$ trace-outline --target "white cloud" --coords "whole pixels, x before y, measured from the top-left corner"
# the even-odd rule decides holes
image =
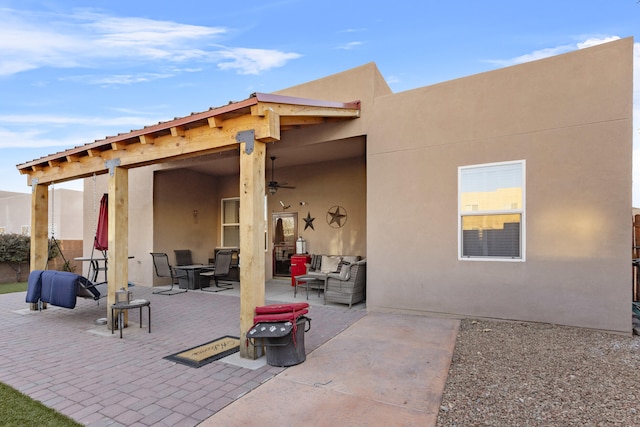
[[[51,138],[34,129],[26,131],[14,132],[3,129],[0,129],[0,149],[13,148],[23,148],[27,147],[31,148],[48,147],[63,147],[67,149],[72,146],[79,146],[87,143],[86,135],[75,137],[66,135],[64,139],[58,138]]]
[[[580,49],[586,48],[613,41],[618,40],[621,38],[617,36],[607,36],[609,37],[599,38],[590,38],[584,41],[577,44],[577,47]]]
[[[282,67],[288,60],[298,58],[300,54],[280,52],[276,50],[241,48],[226,48],[221,51],[212,43],[219,37],[227,33],[226,28],[189,25],[173,22],[131,17],[116,17],[84,10],[76,11],[71,14],[39,14],[12,9],[0,9],[0,77],[44,67],[59,68],[93,68],[108,69],[110,65],[116,64],[121,68],[125,65],[155,65],[162,60],[163,65],[187,64],[176,69],[200,69],[192,63],[208,63],[220,60],[233,59],[219,64],[220,69],[234,69],[240,74],[257,74],[274,67]],[[118,82],[125,84],[147,80],[138,76],[127,79],[111,78],[111,84]]]
[[[354,33],[367,31],[367,29],[365,28],[350,28],[340,31],[342,33]]]
[[[486,62],[499,66],[507,66],[525,63],[554,56],[572,51],[597,45],[620,39],[618,36],[606,36],[602,37],[592,37],[580,42],[573,44],[562,45],[554,47],[537,50],[527,54],[507,59],[501,59],[487,60]]]
[[[390,85],[402,82],[399,76],[392,75],[390,76],[385,77],[385,81]]]
[[[149,123],[149,118],[145,117],[127,116],[110,118],[100,117],[61,116],[55,115],[41,115],[35,114],[33,115],[0,115],[0,123],[7,125],[21,125],[26,124],[38,126],[39,125],[79,125],[92,126],[96,125],[109,126],[116,126],[120,127],[127,126],[143,126]]]
[[[127,85],[137,83],[145,83],[160,79],[169,78],[174,76],[178,73],[138,73],[136,74],[117,74],[106,76],[86,75],[63,78],[60,80],[64,80],[96,85],[106,86],[121,85]]]
[[[138,114],[108,118],[104,117],[95,117],[31,114],[24,115],[12,114],[0,115],[0,149],[6,148],[63,147],[79,146],[95,140],[103,139],[106,135],[113,134],[120,131],[124,128],[137,129],[149,124],[151,118],[141,115],[138,111]]]
[[[276,50],[260,49],[238,48],[230,48],[216,53],[224,60],[217,65],[222,70],[236,69],[239,74],[258,74],[269,69],[281,67],[285,65],[287,61],[301,57],[301,54],[283,52]]]
[[[508,59],[487,60],[486,62],[499,66],[504,67],[533,61],[565,53],[576,49],[576,46],[570,45],[565,45],[556,47],[537,50],[533,52],[516,57]]]
[[[343,44],[339,46],[338,45],[338,49],[347,50],[351,50],[360,46],[364,44],[364,42],[356,41],[352,42],[351,42]]]

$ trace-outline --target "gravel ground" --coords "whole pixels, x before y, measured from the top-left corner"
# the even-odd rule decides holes
[[[597,331],[543,324],[462,320],[436,426],[640,426],[640,336],[610,334]]]

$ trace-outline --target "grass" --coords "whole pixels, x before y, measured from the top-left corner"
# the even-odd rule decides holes
[[[0,284],[0,294],[4,294],[18,292],[23,292],[27,290],[27,282],[21,282],[19,283],[10,283]]]
[[[0,426],[33,427],[49,426],[54,427],[80,426],[82,425],[63,415],[3,383],[0,383]],[[27,282],[17,283],[0,284],[0,294],[4,294],[16,292],[22,292],[27,290]]]
[[[30,398],[16,390],[5,384],[0,383],[0,422],[2,426],[31,427],[40,427],[49,426],[53,427],[82,426],[70,418],[63,415]]]

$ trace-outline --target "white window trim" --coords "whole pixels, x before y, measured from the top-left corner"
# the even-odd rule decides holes
[[[522,160],[499,162],[470,165],[462,166],[458,167],[458,187],[457,200],[458,210],[457,214],[458,218],[457,222],[458,246],[458,261],[465,261],[505,262],[526,262],[526,160]],[[462,219],[463,215],[461,203],[461,174],[462,170],[480,167],[499,166],[510,164],[522,164],[522,210],[506,211],[474,211],[470,213],[465,213],[464,216],[497,214],[508,213],[519,213],[521,216],[521,224],[520,228],[521,238],[520,258],[496,257],[462,257]]]
[[[222,198],[220,206],[221,211],[220,222],[221,229],[220,230],[221,234],[220,235],[221,248],[226,248],[227,246],[224,245],[224,235],[225,235],[224,231],[226,226],[240,226],[240,223],[224,223],[224,206],[226,201],[240,201],[240,197],[233,197],[231,198]]]

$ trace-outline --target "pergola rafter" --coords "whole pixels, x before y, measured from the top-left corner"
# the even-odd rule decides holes
[[[357,118],[360,112],[359,102],[345,103],[334,103],[258,93],[246,100],[181,118],[110,137],[31,161],[17,166],[21,174],[28,175],[29,181],[36,179],[39,184],[68,181],[108,172],[107,161],[119,158],[121,167],[130,168],[208,154],[238,148],[236,136],[239,131],[254,130],[256,141],[271,142],[279,140],[281,130],[321,124],[330,121]]]

